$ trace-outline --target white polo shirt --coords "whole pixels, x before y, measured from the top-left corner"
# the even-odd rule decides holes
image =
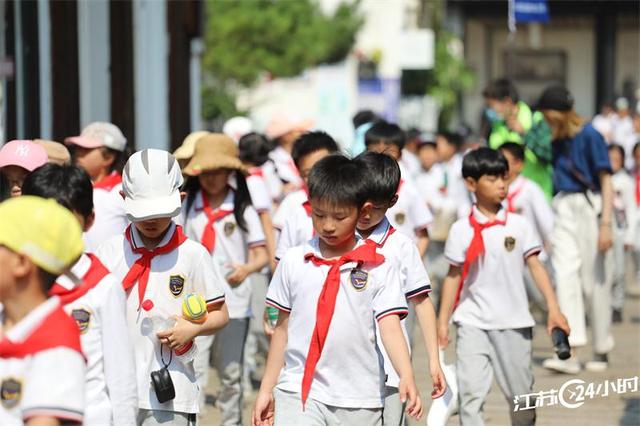
[[[407,301],[416,296],[431,293],[431,287],[430,280],[415,243],[408,237],[396,231],[385,217],[376,227],[367,239],[375,243],[378,247],[377,251],[385,257],[385,261],[393,263],[398,270],[403,292]],[[393,366],[383,345],[379,344],[379,348],[383,356],[386,375],[386,385],[392,387],[399,387],[399,377]],[[404,319],[401,324],[408,348],[410,348],[409,338]],[[379,343],[382,339],[378,338]]]
[[[265,246],[265,237],[259,217],[252,205],[245,209],[243,216],[248,230],[244,232],[238,225],[233,212],[213,224],[216,234],[216,243],[212,254],[210,255],[222,273],[223,279],[233,271],[231,263],[244,264],[248,262],[250,248]],[[247,318],[251,316],[251,300],[252,288],[249,278],[236,286],[231,286],[225,278],[221,283],[221,287],[225,295],[230,318],[236,319],[241,318]],[[181,217],[184,227],[185,235],[195,241],[200,241],[208,220],[203,210],[202,193],[198,193],[186,217]],[[234,191],[229,191],[225,199],[218,209],[222,210],[234,211]]]
[[[509,187],[508,197],[503,204],[508,209],[510,204],[515,209],[515,213],[523,215],[534,227],[538,239],[543,242],[550,240],[554,222],[554,214],[551,206],[539,185],[524,176],[520,175],[513,181]],[[541,259],[546,259],[546,254],[543,249],[540,255]]]
[[[454,311],[453,318],[454,322],[473,326],[484,330],[501,329],[512,329],[534,326],[534,321],[529,311],[528,301],[523,276],[526,257],[540,253],[541,244],[528,222],[523,216],[507,212],[503,208],[497,216],[497,220],[506,220],[506,224],[489,227],[482,232],[485,249],[484,256],[479,257],[470,268],[468,277],[463,286],[458,307]],[[452,227],[445,246],[445,256],[452,265],[463,267],[466,254],[474,233],[468,217],[458,220]],[[486,223],[488,219],[473,206],[473,213],[479,223]]]
[[[127,320],[129,332],[135,356],[139,408],[151,410],[163,410],[190,413],[198,413],[198,395],[199,391],[192,361],[184,365],[174,353],[168,368],[175,388],[176,398],[163,404],[158,402],[150,382],[150,373],[163,367],[160,358],[160,344],[152,329],[151,317],[158,315],[166,318],[172,315],[181,315],[181,307],[184,296],[189,293],[201,294],[209,304],[224,303],[224,293],[221,288],[222,278],[213,266],[210,255],[202,245],[194,241],[188,239],[175,250],[166,254],[158,255],[152,259],[149,279],[144,298],[152,301],[155,307],[150,311],[139,310],[138,285],[137,281],[127,294]],[[114,237],[99,247],[97,255],[121,282],[140,255],[135,254],[123,233]],[[137,228],[132,226],[132,243],[137,247],[143,246]],[[175,231],[175,224],[171,223],[169,231],[158,246],[166,245]],[[164,361],[169,361],[169,349],[163,344]]]
[[[283,258],[287,251],[291,248],[303,244],[315,235],[311,216],[303,210],[296,209],[295,213],[288,217],[278,239],[275,255],[276,260],[278,261]]]
[[[399,232],[403,233],[414,241],[417,240],[416,232],[426,229],[433,220],[433,216],[427,206],[423,197],[418,191],[411,180],[403,178],[398,191],[398,200],[394,206],[387,210],[387,217],[394,228]]]
[[[284,182],[292,184],[298,187],[302,187],[303,182],[291,156],[285,149],[278,145],[274,150],[269,153],[269,157],[274,163],[276,172],[279,178]]]
[[[276,172],[275,166],[272,160],[267,160],[260,168],[262,171],[272,202],[277,203],[282,199],[283,193],[283,184]]]
[[[384,396],[384,369],[382,356],[376,348],[376,322],[388,315],[406,315],[408,311],[395,265],[386,261],[378,266],[363,265],[358,268],[357,263],[349,263],[341,266],[341,280],[334,313],[322,353],[316,367],[309,394],[309,398],[331,406],[350,408],[378,408],[383,406]],[[317,236],[304,245],[290,249],[279,263],[268,289],[266,304],[289,313],[288,337],[285,355],[285,364],[279,378],[277,387],[282,390],[300,393],[305,364],[316,319],[317,303],[330,267],[326,265],[316,266],[304,258],[309,252],[321,257]],[[367,276],[366,285],[358,290],[352,282],[351,274],[354,269],[364,272]]]
[[[457,218],[467,218],[472,208],[472,198],[466,187],[462,173],[462,168],[463,156],[460,154],[455,154],[449,161],[440,163],[439,168],[442,180],[439,188],[445,199],[445,205],[448,210],[457,210]]]
[[[78,329],[74,321],[65,314],[57,297],[52,297],[35,308],[7,332],[2,332],[3,314],[0,304],[0,423],[4,426],[22,425],[32,418],[41,416],[54,417],[60,420],[82,423],[85,404],[85,381],[86,365],[80,350],[80,339]]]
[[[101,187],[94,187],[93,196],[95,215],[95,221],[90,230],[84,233],[83,238],[87,252],[94,252],[100,244],[118,234],[122,233],[128,225],[129,221],[126,215],[123,197],[119,194],[122,188],[122,184],[113,179],[113,174],[106,177],[113,181],[113,185]]]
[[[121,283],[113,274],[109,273],[99,281],[85,293],[77,293],[69,298],[63,297],[65,312],[75,320],[80,330],[82,349],[87,359],[85,424],[90,425],[114,424],[119,425],[135,425],[137,421],[137,395],[133,349],[130,342],[125,314],[126,302],[126,295]],[[89,270],[96,268],[88,256],[84,253],[72,268],[72,273],[78,277],[85,277]],[[56,282],[58,286],[69,291],[79,288],[67,276],[60,276]],[[85,281],[80,288],[89,284]]]
[[[249,174],[246,178],[247,185],[251,198],[253,206],[258,213],[262,213],[265,212],[270,213],[272,209],[272,200],[261,168],[251,168]]]
[[[303,205],[304,202],[308,201],[308,194],[303,190],[298,190],[293,192],[292,192],[285,197],[273,216],[273,226],[279,230],[283,230],[286,222],[287,218],[297,213],[301,212],[306,214]]]

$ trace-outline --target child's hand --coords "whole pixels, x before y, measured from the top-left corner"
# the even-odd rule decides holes
[[[604,252],[608,251],[612,247],[613,243],[612,235],[612,231],[610,226],[602,226],[601,224],[598,236],[598,247],[599,251]]]
[[[263,315],[263,330],[266,336],[269,338],[274,335],[274,329],[271,325],[268,318],[267,310],[265,308]]]
[[[422,416],[423,412],[422,404],[418,390],[412,375],[409,377],[401,377],[398,390],[400,399],[402,403],[406,403],[406,412],[408,415],[416,420],[420,420]]]
[[[440,397],[445,393],[447,386],[446,379],[441,367],[439,360],[434,361],[430,362],[430,374],[431,376],[433,389],[431,395],[432,399],[436,399]]]
[[[550,336],[552,330],[557,327],[561,329],[568,335],[570,334],[570,328],[567,320],[565,316],[561,313],[559,309],[550,310],[548,315],[547,322],[547,331]]]
[[[227,276],[227,280],[232,286],[236,286],[242,283],[246,278],[249,274],[249,270],[247,265],[241,264],[233,264],[234,271]]]
[[[445,349],[449,343],[449,336],[448,338],[449,330],[449,326],[448,322],[437,320],[438,325],[437,330],[438,340],[438,344],[441,349]]]
[[[274,402],[272,394],[260,391],[254,404],[252,415],[252,426],[273,426],[274,422]]]
[[[174,349],[185,345],[192,341],[198,334],[200,330],[199,325],[194,324],[179,316],[175,316],[172,318],[176,319],[176,323],[172,328],[157,333],[157,336],[163,344],[167,344],[170,348]]]

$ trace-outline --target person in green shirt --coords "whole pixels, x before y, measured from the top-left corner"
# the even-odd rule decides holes
[[[535,182],[542,188],[549,201],[553,194],[551,156],[551,132],[541,112],[534,111],[525,103],[519,100],[519,95],[514,85],[507,79],[499,79],[490,83],[483,91],[483,95],[487,108],[485,112],[487,119],[491,125],[490,134],[488,138],[488,144],[491,149],[498,149],[503,143],[512,142],[525,145],[525,163],[523,175]]]

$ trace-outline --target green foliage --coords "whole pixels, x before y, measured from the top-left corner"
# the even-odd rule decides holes
[[[203,60],[203,68],[210,81],[207,96],[212,92],[225,92],[225,96],[218,94],[218,103],[205,99],[202,105],[210,105],[203,112],[206,118],[216,117],[210,114],[226,114],[225,98],[233,97],[229,87],[250,86],[266,73],[274,77],[292,77],[300,74],[306,69],[320,64],[337,62],[345,58],[351,49],[357,33],[364,20],[357,11],[359,1],[341,4],[331,16],[323,14],[315,0],[207,0],[207,19],[205,41],[206,48]]]
[[[438,127],[442,129],[447,129],[452,117],[458,101],[458,97],[461,92],[472,87],[475,81],[475,76],[472,70],[468,68],[461,51],[462,47],[460,40],[452,33],[441,28],[436,34],[435,61],[431,83],[427,91],[429,95],[433,96],[440,105],[441,111],[438,121]]]

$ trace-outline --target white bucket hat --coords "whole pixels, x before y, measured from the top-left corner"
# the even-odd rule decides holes
[[[127,216],[132,222],[176,216],[180,213],[181,205],[180,187],[183,183],[183,179],[179,165],[173,155],[166,151],[154,149],[146,149],[135,153],[131,156],[124,167],[123,174],[122,188],[125,195],[125,208]]]

